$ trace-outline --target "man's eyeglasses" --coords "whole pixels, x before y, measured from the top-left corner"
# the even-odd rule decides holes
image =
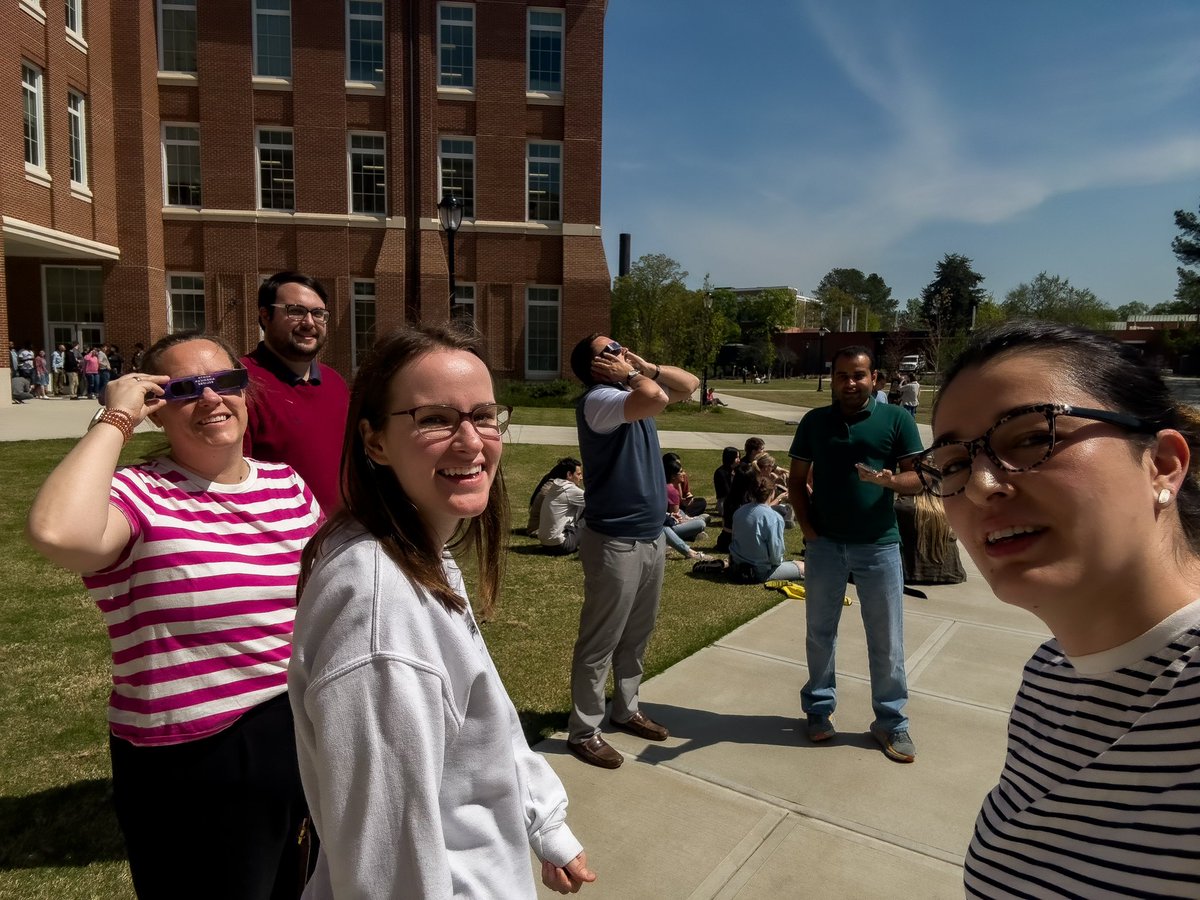
[[[1052,455],[1056,442],[1056,419],[1062,416],[1085,419],[1116,425],[1135,432],[1153,434],[1162,427],[1159,423],[1115,411],[1084,408],[1063,404],[1039,404],[1014,409],[1002,417],[980,437],[970,441],[942,440],[915,457],[915,468],[924,487],[934,496],[947,497],[963,492],[969,481],[973,462],[981,447],[996,466],[1010,472],[1028,471],[1042,464]]]
[[[507,430],[512,411],[511,407],[498,404],[481,404],[465,412],[443,405],[427,405],[390,413],[391,416],[408,415],[412,417],[419,433],[432,438],[447,438],[456,434],[464,421],[469,421],[482,438],[493,439],[499,438]]]
[[[243,368],[210,373],[185,376],[171,380],[162,386],[165,394],[160,398],[167,401],[181,401],[194,399],[200,397],[206,388],[222,395],[236,393],[245,389],[249,380],[249,371]],[[154,395],[148,394],[148,398]]]
[[[324,324],[328,321],[331,312],[326,308],[311,308],[298,304],[284,304],[276,303],[270,305],[274,308],[282,309],[289,320],[302,321],[306,316],[311,315],[315,323]]]

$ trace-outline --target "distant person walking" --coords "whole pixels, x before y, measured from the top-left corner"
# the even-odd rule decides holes
[[[917,407],[919,406],[920,394],[920,383],[917,375],[914,373],[907,377],[901,387],[901,405],[915,420]]]

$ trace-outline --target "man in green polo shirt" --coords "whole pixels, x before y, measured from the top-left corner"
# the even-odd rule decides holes
[[[874,716],[870,731],[888,757],[899,762],[913,762],[915,751],[904,710],[907,700],[902,617],[903,574],[894,504],[894,493],[918,494],[923,488],[907,460],[924,449],[913,417],[902,408],[877,402],[873,389],[875,370],[870,351],[861,345],[839,349],[832,360],[832,405],[809,411],[800,422],[790,452],[789,497],[806,541],[806,647],[809,678],[800,695],[810,741],[826,741],[836,734],[831,718],[836,705],[835,654],[837,631],[848,579],[853,574],[866,634]],[[810,470],[814,479],[810,497],[807,487]]]

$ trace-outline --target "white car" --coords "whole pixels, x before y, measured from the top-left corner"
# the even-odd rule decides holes
[[[900,372],[918,372],[922,371],[924,366],[922,356],[918,354],[904,356],[901,360],[898,370]]]

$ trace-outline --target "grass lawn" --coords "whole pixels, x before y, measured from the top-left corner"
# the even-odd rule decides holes
[[[697,403],[672,404],[655,419],[660,431],[672,431],[753,434],[793,434],[796,426],[727,408],[712,407],[702,410]],[[513,423],[521,425],[547,425],[576,427],[575,408],[535,407],[515,408],[513,415]]]
[[[109,684],[109,650],[101,619],[77,578],[34,555],[23,539],[23,523],[34,493],[51,469],[74,444],[73,439],[6,443],[0,458],[0,481],[6,488],[0,511],[0,657],[0,715],[5,726],[0,732],[0,898],[128,898],[134,896],[111,801],[105,713]],[[528,495],[557,458],[578,449],[511,444],[505,448],[505,469],[513,505],[514,531],[500,610],[481,629],[531,738],[565,726],[569,705],[569,664],[582,598],[582,574],[577,558],[546,557],[536,550],[536,540],[515,532],[525,524]],[[779,602],[783,595],[755,586],[738,586],[690,577],[690,563],[668,559],[659,623],[646,656],[647,677],[656,674]],[[719,464],[719,451],[684,451],[695,492],[711,494],[711,473]],[[159,435],[138,435],[127,448],[126,461],[162,443]],[[799,529],[786,532],[790,551],[800,550]],[[712,528],[699,547],[716,539]],[[758,433],[768,421],[754,418]]]

